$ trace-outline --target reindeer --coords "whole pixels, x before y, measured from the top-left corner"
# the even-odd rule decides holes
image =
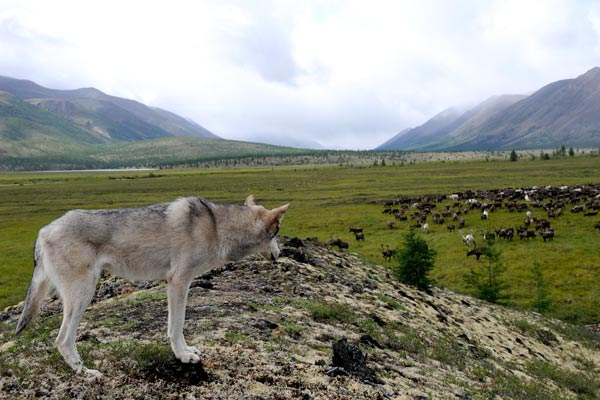
[[[546,240],[553,240],[554,238],[554,230],[550,228],[548,228],[540,233],[540,234],[542,237],[544,242],[546,242]]]
[[[536,238],[535,231],[525,229],[519,233],[520,239],[520,240],[524,240],[524,239],[528,240],[531,238]]]
[[[489,216],[488,210],[484,209],[482,213],[480,218],[482,219],[480,220],[486,220],[490,217]]]
[[[472,246],[476,247],[476,242],[475,242],[473,234],[469,233],[470,234],[464,235],[459,229],[459,232],[465,245],[469,246],[474,245]]]
[[[386,244],[386,248],[385,250],[382,244],[381,246],[382,256],[386,261],[391,262],[391,259],[396,255],[398,250],[396,249],[390,249],[388,244],[387,246]]]
[[[422,229],[426,234],[429,233],[429,225],[428,223],[424,223],[426,224],[422,225]]]
[[[336,238],[329,240],[327,244],[331,246],[335,246],[339,248],[337,249],[348,249],[349,247],[348,243],[336,237]]]
[[[485,248],[479,248],[475,247],[475,248],[469,250],[466,255],[467,257],[470,256],[475,256],[478,262]]]

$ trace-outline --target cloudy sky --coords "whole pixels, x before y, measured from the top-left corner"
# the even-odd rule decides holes
[[[239,0],[190,1],[170,0],[85,0],[0,0],[0,75],[33,80],[43,86],[60,89],[95,87],[111,95],[135,99],[148,105],[161,107],[192,119],[223,138],[244,140],[291,137],[306,141],[316,141],[328,148],[372,149],[407,127],[417,126],[449,106],[474,104],[496,94],[531,92],[552,81],[575,77],[600,64],[600,1],[594,0],[321,0]]]

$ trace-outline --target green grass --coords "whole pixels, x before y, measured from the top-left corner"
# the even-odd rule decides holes
[[[165,302],[167,299],[166,289],[165,291],[155,292],[143,292],[139,293],[132,297],[128,298],[128,302],[133,305],[136,305],[153,301],[160,301]]]
[[[23,299],[31,277],[33,244],[39,228],[74,208],[132,207],[173,200],[180,196],[197,194],[216,202],[242,203],[248,194],[253,194],[269,209],[290,202],[280,233],[288,236],[317,237],[324,241],[336,236],[350,243],[350,250],[368,261],[385,264],[380,252],[380,245],[398,247],[409,222],[397,223],[397,229],[390,230],[385,226],[391,216],[382,214],[382,203],[399,195],[448,194],[458,191],[528,186],[565,185],[597,183],[600,178],[600,156],[580,156],[551,160],[490,161],[428,162],[381,167],[351,166],[297,166],[244,169],[164,170],[151,172],[143,171],[49,173],[0,173],[0,309]],[[507,271],[502,275],[508,286],[509,305],[529,309],[533,300],[534,279],[531,272],[534,262],[539,262],[549,293],[551,314],[573,323],[598,322],[600,318],[600,253],[597,248],[600,231],[592,229],[598,218],[589,218],[567,212],[552,224],[556,227],[556,240],[545,243],[540,239],[529,241],[497,242]],[[463,276],[476,261],[465,256],[466,248],[457,233],[448,232],[445,227],[431,224],[432,232],[426,238],[438,253],[432,274],[438,285],[466,292]],[[479,235],[480,231],[503,225],[521,226],[524,215],[501,210],[492,214],[489,222],[481,221],[476,213],[467,215],[467,231]],[[362,226],[367,240],[358,243],[347,229],[351,226]]]
[[[541,381],[546,380],[552,380],[560,387],[564,387],[577,394],[580,399],[597,399],[597,392],[600,387],[600,381],[594,377],[594,370],[589,373],[584,373],[580,371],[572,371],[560,368],[554,364],[543,361],[537,360],[530,363],[527,368],[529,373],[537,378]]]
[[[311,301],[297,301],[299,305],[300,305],[308,310],[312,319],[319,322],[335,322],[350,323],[354,321],[356,317],[353,311],[346,305],[341,303],[335,302]]]

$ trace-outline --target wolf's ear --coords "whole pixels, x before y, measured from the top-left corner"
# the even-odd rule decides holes
[[[286,204],[286,205],[276,208],[270,211],[269,214],[268,226],[279,225],[289,207],[289,204]]]
[[[256,205],[256,201],[254,196],[253,195],[249,195],[246,199],[244,204],[247,206],[254,206]]]

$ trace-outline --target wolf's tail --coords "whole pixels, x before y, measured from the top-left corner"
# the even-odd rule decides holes
[[[34,319],[38,312],[42,302],[46,297],[50,287],[50,283],[43,263],[43,250],[40,238],[39,236],[34,248],[34,269],[32,279],[28,289],[25,302],[24,307],[16,328],[15,334],[19,334],[26,326],[30,321]]]

